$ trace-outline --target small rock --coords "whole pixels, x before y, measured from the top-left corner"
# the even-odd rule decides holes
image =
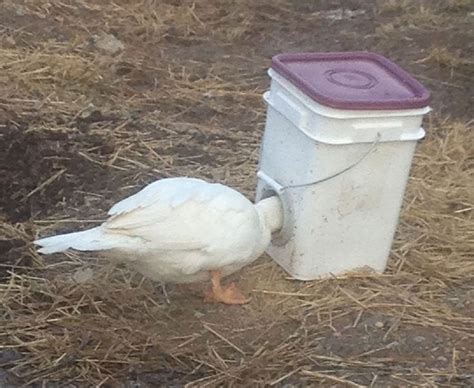
[[[81,120],[85,122],[94,122],[101,121],[103,118],[102,112],[92,104],[90,103],[80,112],[79,116],[80,120]]]
[[[339,21],[340,20],[351,19],[356,18],[365,14],[367,12],[366,11],[362,9],[356,10],[352,10],[339,8],[337,9],[317,12],[316,15],[320,16],[322,18],[330,20],[335,20]]]
[[[75,272],[73,276],[72,276],[74,281],[80,284],[86,283],[86,282],[90,281],[93,277],[93,272],[91,268],[83,268],[85,269],[80,269]]]
[[[205,314],[199,311],[196,311],[194,314],[195,317],[199,319],[203,317],[204,315],[205,317]]]
[[[415,336],[413,339],[414,342],[419,343],[423,342],[427,339],[423,336]]]
[[[4,38],[4,43],[5,41],[6,46],[11,48],[16,46],[16,41],[10,36],[8,36]]]
[[[379,328],[379,329],[390,325],[391,324],[390,317],[380,314],[376,314],[366,317],[365,319],[361,320],[361,325],[372,328]]]
[[[99,49],[109,54],[116,54],[124,49],[124,44],[112,34],[105,34],[100,35],[96,35],[93,37],[95,46]]]
[[[447,358],[443,356],[439,356],[438,358],[437,356],[437,360],[444,363],[445,362],[449,361],[448,360]]]
[[[19,5],[15,4],[14,6],[16,15],[19,16],[23,16],[27,13],[25,7],[24,7],[21,5]]]
[[[89,117],[97,108],[91,103],[90,103],[80,112],[79,117],[82,117],[80,118],[85,119]]]

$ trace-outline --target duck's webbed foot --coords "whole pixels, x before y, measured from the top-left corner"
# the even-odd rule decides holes
[[[221,273],[218,271],[211,271],[211,278],[212,286],[210,290],[205,293],[205,302],[218,302],[226,304],[244,304],[248,303],[251,299],[245,297],[235,284],[236,283],[231,283],[229,286],[225,287],[221,285]]]

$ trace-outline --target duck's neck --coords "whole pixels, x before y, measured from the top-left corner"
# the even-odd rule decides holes
[[[283,209],[281,201],[277,196],[274,196],[263,199],[255,204],[259,216],[263,223],[265,227],[269,229],[270,233],[273,233],[277,231],[282,228],[283,222]]]

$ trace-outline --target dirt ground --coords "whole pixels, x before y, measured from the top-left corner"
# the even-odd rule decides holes
[[[6,0],[0,3],[0,340],[0,386],[48,387],[265,386],[435,387],[474,386],[474,170],[472,121],[474,62],[474,5],[470,0],[292,1],[179,1]],[[266,256],[233,277],[253,301],[240,308],[203,303],[200,293],[205,285],[169,288],[171,302],[168,306],[154,284],[126,268],[85,254],[70,253],[39,257],[31,243],[35,237],[90,227],[104,218],[109,206],[159,177],[191,175],[225,183],[253,198],[255,171],[266,112],[261,94],[268,88],[267,70],[272,56],[280,52],[366,50],[382,53],[401,65],[432,90],[434,111],[424,123],[428,135],[417,150],[401,220],[386,274],[364,274],[304,283],[292,280]]]

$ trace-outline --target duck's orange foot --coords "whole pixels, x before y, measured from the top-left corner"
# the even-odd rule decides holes
[[[205,293],[205,302],[216,302],[220,303],[229,304],[240,305],[248,303],[251,299],[245,297],[233,282],[228,287],[212,288]]]
[[[215,302],[227,304],[240,305],[248,303],[251,299],[246,298],[236,286],[235,283],[231,283],[228,287],[223,287],[220,283],[220,273],[216,271],[211,271],[212,288],[205,293],[205,302]]]

